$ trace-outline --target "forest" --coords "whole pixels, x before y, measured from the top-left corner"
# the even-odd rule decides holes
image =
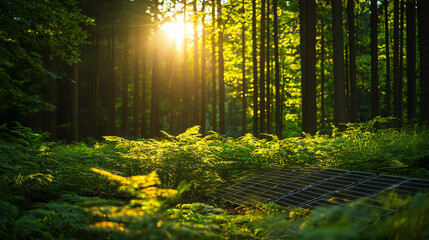
[[[381,216],[369,209],[365,198],[345,204],[311,209],[279,206],[274,200],[247,207],[209,197],[217,190],[236,184],[243,176],[256,170],[301,167],[367,172],[413,179],[429,179],[429,0],[304,0],[290,1],[266,0],[0,0],[0,239],[428,239],[429,232],[429,185],[422,186],[423,192],[404,196],[390,191],[379,198],[377,208],[396,209],[391,214]]]

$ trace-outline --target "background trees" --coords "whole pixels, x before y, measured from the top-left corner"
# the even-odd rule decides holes
[[[239,136],[251,129],[256,137],[261,133],[270,133],[285,137],[300,135],[302,131],[311,133],[350,121],[364,121],[379,115],[390,116],[392,104],[396,118],[402,118],[402,109],[406,107],[408,120],[426,120],[427,92],[425,69],[425,28],[427,21],[421,12],[427,7],[423,2],[406,1],[406,5],[398,1],[369,2],[347,1],[303,1],[214,0],[148,1],[139,0],[89,1],[55,1],[35,3],[31,1],[20,0],[2,3],[1,28],[0,73],[2,78],[0,112],[2,122],[21,121],[36,129],[51,132],[53,138],[70,139],[116,135],[135,138],[160,136],[160,129],[176,134],[196,124],[201,125],[202,134],[213,130],[231,136]],[[394,74],[392,102],[390,74],[391,66]],[[419,35],[417,39],[416,26],[416,5]],[[420,56],[420,67],[416,67],[416,56]],[[406,36],[406,44],[400,44],[402,36]],[[407,66],[407,74],[401,74],[403,66]],[[406,58],[399,53],[406,51]]]

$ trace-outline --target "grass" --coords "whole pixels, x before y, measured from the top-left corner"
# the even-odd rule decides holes
[[[320,135],[281,139],[268,135],[263,139],[257,139],[248,134],[240,138],[226,138],[214,132],[204,137],[199,134],[199,127],[194,127],[177,136],[167,134],[160,140],[147,139],[129,140],[113,136],[105,137],[105,141],[90,143],[80,142],[69,145],[47,142],[44,135],[37,134],[19,124],[11,128],[0,126],[0,224],[0,239],[220,239],[311,239],[315,237],[322,239],[357,239],[380,238],[393,239],[411,236],[415,239],[429,238],[429,196],[421,194],[411,198],[395,200],[400,210],[385,218],[373,220],[365,224],[355,220],[363,205],[356,204],[346,207],[319,208],[312,211],[297,209],[285,209],[270,203],[249,209],[230,210],[226,204],[212,202],[204,196],[221,185],[232,182],[234,174],[258,168],[293,166],[306,166],[366,171],[414,177],[429,178],[429,133],[427,129],[414,126],[399,130],[383,127],[387,119],[376,119],[370,122],[348,125],[347,131],[340,133],[335,131],[330,135]]]

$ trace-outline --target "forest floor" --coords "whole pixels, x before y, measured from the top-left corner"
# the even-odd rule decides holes
[[[177,136],[166,135],[161,139],[146,139],[132,140],[111,136],[101,141],[90,140],[68,144],[57,142],[48,142],[45,135],[37,134],[22,126],[11,127],[1,126],[0,151],[0,239],[315,239],[429,239],[429,193],[403,198],[386,199],[383,203],[399,210],[386,217],[368,220],[359,217],[363,206],[359,201],[348,206],[321,207],[313,210],[284,208],[272,203],[264,204],[249,208],[236,207],[224,202],[215,202],[205,196],[223,184],[231,183],[233,174],[260,168],[295,166],[306,166],[355,170],[429,179],[429,130],[416,126],[401,129],[381,128],[382,120],[378,120],[377,130],[375,121],[357,124],[349,124],[347,130],[341,133],[334,130],[330,135],[307,136],[280,140],[270,134],[264,139],[257,139],[249,134],[240,138],[227,138],[214,133],[204,137],[200,135],[198,127],[191,128]]]

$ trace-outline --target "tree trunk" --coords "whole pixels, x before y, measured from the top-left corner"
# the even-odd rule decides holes
[[[139,125],[140,127],[139,120],[139,109],[140,105],[139,92],[140,86],[139,75],[140,71],[139,60],[140,49],[138,47],[138,42],[137,42],[139,35],[140,37],[140,32],[138,27],[136,27],[134,33],[135,33],[134,38],[134,43],[135,49],[133,57],[134,57],[133,62],[134,60],[134,72],[133,93],[133,136],[136,140],[139,136]]]
[[[215,39],[216,31],[216,13],[215,15],[216,4],[215,0],[212,0],[212,31],[211,35],[212,49],[212,129],[213,131],[217,131],[217,92],[216,87],[217,89],[216,72],[216,37]]]
[[[71,140],[74,141],[79,141],[79,74],[78,63],[74,63],[72,67],[72,78],[74,82],[72,86],[72,123],[71,130],[72,128]]]
[[[246,1],[242,0],[242,13],[243,17],[242,22],[242,31],[241,35],[242,45],[242,74],[242,135],[246,135],[247,121],[246,117],[247,115],[247,104],[246,97],[247,93],[246,72],[246,68],[245,43],[246,39],[245,38],[245,30],[246,32],[245,23],[245,2]]]
[[[324,29],[324,22],[322,18],[321,23],[321,57],[320,55],[321,61],[321,126],[323,126],[324,128],[325,122],[325,92],[324,88],[325,80],[325,62],[324,64],[325,48]]]
[[[351,109],[351,122],[358,122],[357,96],[356,73],[356,48],[355,29],[355,25],[354,4],[354,0],[348,0],[347,9],[348,18],[349,38],[349,49],[350,79],[350,88],[351,100],[350,105]]]
[[[281,106],[282,104],[280,92],[280,74],[279,53],[279,49],[278,28],[278,0],[273,0],[274,22],[274,44],[275,50],[274,48],[275,66],[275,89],[276,93],[275,97],[276,101],[276,134],[280,140],[281,137],[282,139],[282,117]]]
[[[98,108],[99,86],[99,57],[100,53],[99,52],[99,48],[101,39],[101,32],[100,28],[95,28],[94,51],[94,56],[92,68],[91,87],[91,110],[90,117],[91,115],[90,124],[90,131],[91,137],[98,138],[98,112],[99,112]],[[100,14],[98,9],[97,14],[96,20],[98,25],[101,25]]]
[[[253,74],[253,134],[255,137],[259,137],[258,118],[258,75],[257,68],[258,70],[257,61],[257,42],[256,15],[256,0],[252,0],[252,52]]]
[[[193,120],[194,125],[200,125],[201,123],[199,117],[200,103],[199,99],[200,89],[199,83],[200,79],[199,64],[199,49],[198,42],[199,44],[198,33],[198,19],[197,17],[193,17],[194,21],[193,28],[194,34],[193,41],[194,69],[194,77],[193,75],[194,81],[194,92],[193,90],[194,98]],[[197,14],[197,0],[193,0],[193,10],[194,14]]]
[[[129,35],[127,30],[126,29],[123,33],[123,39],[124,37],[123,44],[123,48],[122,69],[122,101],[121,122],[121,133],[122,137],[127,138],[129,135],[128,109],[128,99],[129,71],[129,51],[128,47],[129,39]]]
[[[299,4],[301,28],[300,34],[301,50],[301,61],[302,83],[302,129],[304,133],[315,134],[317,122],[316,113],[316,55],[315,51],[316,35],[316,5],[314,0],[300,0]]]
[[[385,35],[386,55],[386,116],[390,116],[391,114],[391,89],[390,68],[390,48],[388,20],[389,16],[388,11],[388,0],[384,0],[385,22]]]
[[[259,81],[260,93],[260,119],[259,117],[260,123],[260,133],[262,133],[266,132],[265,125],[266,118],[265,113],[266,115],[265,98],[265,33],[265,16],[266,0],[261,0],[261,18],[260,25],[261,23],[260,34],[260,68],[260,77]]]
[[[379,81],[378,72],[378,43],[377,20],[378,22],[377,13],[377,0],[371,0],[371,113],[372,119],[379,115],[379,100],[378,79]]]
[[[411,122],[415,120],[416,114],[416,11],[415,6],[416,8],[415,0],[407,0],[406,10],[407,40],[407,105],[407,111],[408,121]]]
[[[267,9],[266,22],[267,20],[266,33],[267,37],[266,42],[267,40],[266,49],[267,54],[266,61],[266,87],[267,85],[266,93],[267,91],[266,100],[267,98],[266,105],[266,131],[267,133],[271,133],[271,84],[271,73],[270,69],[271,65],[270,53],[271,49],[270,28],[270,2],[271,1],[267,0]]]
[[[335,104],[334,111],[334,123],[341,129],[345,129],[340,123],[345,123],[345,106],[344,65],[343,35],[342,20],[342,5],[341,0],[332,0],[332,20],[333,42],[334,82],[334,100]]]
[[[201,108],[200,112],[201,116],[201,132],[204,137],[206,130],[206,54],[206,36],[205,15],[205,4],[206,4],[205,0],[203,0],[202,5],[202,10],[203,14],[202,19],[202,39],[201,60]]]
[[[175,120],[179,117],[176,115],[177,111],[177,102],[178,100],[176,96],[176,85],[178,81],[177,77],[176,56],[176,42],[173,38],[171,45],[170,52],[171,50],[170,60],[168,66],[170,73],[169,79],[170,81],[170,121],[169,126],[170,124],[170,130],[171,134],[176,135],[177,133],[175,126]]]
[[[187,52],[187,38],[186,34],[187,30],[187,26],[186,1],[188,0],[183,0],[184,4],[184,24],[183,51],[183,68],[182,66],[183,76],[184,90],[183,94],[184,102],[183,100],[182,116],[181,120],[183,121],[182,126],[182,131],[186,130],[189,126],[189,117],[190,113],[189,110],[189,106],[191,106],[190,92],[190,86],[188,76],[187,61],[188,57]]]
[[[159,136],[160,125],[159,120],[159,113],[160,115],[159,106],[160,84],[161,79],[160,78],[160,66],[159,51],[159,47],[155,42],[154,47],[152,67],[152,81],[151,98],[150,131],[150,136],[153,138]]]
[[[223,46],[223,33],[222,12],[222,7],[221,0],[217,0],[218,22],[219,31],[218,40],[219,50],[218,48],[219,62],[219,130],[220,134],[225,135],[225,93],[224,72],[224,67]]]
[[[116,92],[115,69],[115,64],[114,51],[115,47],[114,40],[114,22],[112,14],[110,15],[109,24],[108,49],[108,85],[107,108],[107,131],[108,135],[116,135],[116,119],[115,108]],[[113,10],[113,5],[112,8]]]
[[[425,0],[418,0],[417,4],[418,28],[419,45],[420,67],[420,122],[428,124],[429,122],[429,23],[429,1]]]
[[[400,74],[400,70],[399,61],[400,56],[399,50],[400,52],[399,33],[400,29],[399,28],[400,17],[399,15],[400,11],[399,0],[394,0],[394,54],[393,58],[394,82],[394,117],[398,119],[395,122],[395,126],[399,128],[402,113],[401,109],[402,101],[402,94]]]
[[[147,90],[148,86],[147,81],[147,67],[147,57],[145,53],[143,56],[142,54],[142,62],[141,66],[143,75],[142,79],[141,88],[141,138],[145,138],[149,137],[148,125],[147,120],[147,112],[148,106],[147,95]],[[147,44],[147,40],[145,37],[143,45],[144,44],[145,46]],[[145,33],[148,29],[144,29]]]

